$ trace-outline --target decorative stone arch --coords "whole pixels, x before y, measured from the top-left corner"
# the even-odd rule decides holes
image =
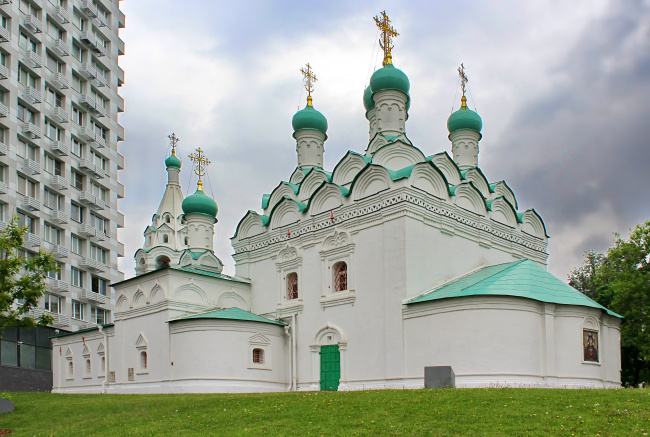
[[[309,211],[312,216],[324,212],[329,211],[342,206],[343,202],[342,198],[343,194],[340,187],[331,183],[324,182],[315,191],[309,201]]]
[[[297,188],[294,184],[292,184],[282,181],[271,193],[267,207],[272,209],[280,202],[286,197],[296,200]]]
[[[105,376],[106,368],[105,347],[103,342],[100,342],[99,346],[97,347],[97,351],[96,351],[99,362],[98,371],[98,376]]]
[[[372,164],[380,165],[389,169],[396,171],[415,164],[426,161],[425,157],[419,149],[409,144],[399,141],[397,141],[383,146],[374,152],[372,159]]]
[[[149,374],[149,365],[148,346],[148,342],[146,338],[142,332],[141,332],[138,337],[135,344],[136,356],[136,366],[138,374]]]
[[[344,185],[352,182],[357,175],[370,161],[370,159],[356,153],[357,152],[349,151],[347,153],[334,168],[332,176],[332,182],[338,185]]]
[[[347,340],[342,330],[336,326],[328,323],[317,332],[310,348],[312,355],[312,382],[311,390],[320,390],[320,350],[321,346],[334,345],[338,345],[340,353],[340,375],[339,390],[347,390],[348,386],[346,376],[346,362]]]
[[[292,174],[289,181],[294,184],[300,184],[303,179],[304,179],[306,171],[301,168],[302,167],[297,167]]]
[[[249,368],[258,369],[266,369],[270,370],[272,367],[272,355],[271,341],[265,336],[260,333],[257,333],[248,338],[248,356]],[[262,361],[260,362],[255,362],[255,358],[257,355],[258,359],[261,355]]]
[[[219,273],[223,270],[223,265],[220,260],[212,251],[207,251],[200,255],[197,261],[200,266],[213,270],[217,271]]]
[[[451,157],[446,152],[442,152],[432,156],[431,160],[434,164],[437,167],[441,170],[448,182],[452,185],[456,185],[460,184],[461,180],[460,170]]]
[[[490,197],[490,190],[489,183],[487,179],[480,169],[476,168],[470,168],[461,173],[464,177],[465,180],[472,182],[482,195],[483,197],[488,198]]]
[[[497,196],[502,196],[506,198],[513,206],[516,211],[518,208],[518,204],[514,193],[504,180],[498,182],[490,184],[490,190]]]
[[[264,225],[260,216],[254,211],[249,210],[246,214],[240,221],[237,227],[234,238],[241,240],[247,238],[260,234],[264,232]]]
[[[350,187],[352,192],[353,200],[359,200],[389,189],[391,182],[391,178],[387,170],[383,167],[371,164],[365,167],[357,176]]]
[[[233,308],[233,307],[248,311],[251,309],[247,301],[241,296],[235,292],[231,288],[231,291],[226,292],[220,295],[217,301],[217,306],[224,308]]]
[[[486,216],[487,212],[485,200],[476,187],[470,182],[465,182],[453,187],[450,190],[454,196],[452,200],[458,207],[482,216]]]
[[[156,283],[152,288],[149,294],[149,297],[148,302],[152,303],[165,299],[166,295],[166,294],[162,286],[157,282]]]
[[[138,307],[143,306],[148,303],[144,293],[141,289],[138,289],[134,295],[132,302],[132,307],[134,308]]]
[[[521,228],[523,232],[543,240],[548,237],[545,226],[543,221],[537,212],[533,209],[527,209],[521,216],[522,225]]]
[[[301,207],[297,201],[289,197],[285,197],[275,205],[269,215],[271,228],[274,229],[292,224],[299,221],[301,217]]]
[[[305,177],[301,183],[298,194],[298,199],[302,202],[306,202],[312,195],[323,183],[328,182],[328,178],[326,174],[322,172],[318,171],[312,169]]]
[[[173,296],[174,299],[177,300],[205,305],[208,304],[208,298],[204,290],[192,283],[188,284],[184,284],[179,287],[174,291]]]
[[[410,178],[410,183],[412,187],[422,190],[433,196],[441,199],[448,200],[449,198],[448,183],[444,175],[440,170],[440,169],[430,162],[426,162],[422,163],[419,163],[414,166]]]
[[[496,197],[496,199],[486,202],[491,212],[489,216],[491,220],[498,222],[512,228],[515,228],[517,224],[517,219],[516,212],[510,202],[502,196]]]
[[[70,380],[74,379],[74,356],[72,351],[70,347],[68,347],[65,354],[65,370],[66,380]]]
[[[92,377],[92,365],[91,356],[90,358],[91,353],[90,348],[86,345],[85,344],[82,352],[83,364],[83,376],[84,378],[88,378]]]
[[[116,308],[118,312],[121,311],[125,311],[130,308],[129,303],[127,296],[125,294],[121,294],[117,299]]]

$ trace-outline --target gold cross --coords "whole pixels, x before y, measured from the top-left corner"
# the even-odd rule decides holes
[[[172,133],[172,134],[168,136],[169,140],[170,140],[170,144],[172,148],[172,155],[175,156],[175,147],[176,149],[178,142],[181,140],[174,134],[176,133]]]
[[[309,104],[311,105],[312,98],[310,93],[314,91],[313,85],[317,80],[317,79],[313,72],[309,63],[307,63],[305,67],[301,68],[300,71],[303,75],[305,88],[308,92],[308,97],[307,99]]]
[[[374,17],[375,23],[382,33],[379,43],[384,52],[384,56],[383,65],[384,66],[388,63],[392,63],[392,58],[391,51],[394,46],[392,43],[392,38],[400,35],[395,30],[390,24],[391,22],[387,15],[386,15],[385,11],[381,11],[381,19],[378,15]]]
[[[189,155],[190,160],[197,166],[194,170],[197,175],[199,179],[197,185],[198,190],[203,190],[202,176],[206,175],[205,169],[211,162],[204,156],[201,148],[197,148],[196,151],[198,153],[193,153]]]
[[[459,74],[461,82],[461,88],[463,93],[463,97],[465,96],[466,90],[466,84],[468,81],[468,79],[465,73],[464,66],[462,62],[461,65],[457,70]]]

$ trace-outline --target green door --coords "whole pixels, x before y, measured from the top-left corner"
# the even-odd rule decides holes
[[[320,366],[321,370],[320,385],[322,391],[337,391],[338,389],[340,377],[340,354],[338,345],[330,345],[328,346],[321,346],[320,351]]]

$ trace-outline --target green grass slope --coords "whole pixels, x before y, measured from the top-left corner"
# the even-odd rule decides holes
[[[39,393],[11,393],[16,408],[15,412],[0,416],[0,428],[15,431],[11,436],[224,436],[237,435],[300,436],[403,435],[476,436],[509,435],[521,436],[540,435],[568,436],[597,435],[643,436],[650,434],[650,389],[605,390],[495,389],[395,390],[355,392],[312,392],[257,394],[102,395],[63,395]]]

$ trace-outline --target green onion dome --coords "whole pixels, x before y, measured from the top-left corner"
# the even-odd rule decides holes
[[[461,100],[462,102],[461,108],[457,111],[451,114],[447,122],[447,126],[450,133],[463,129],[473,130],[480,133],[482,128],[482,119],[476,112],[469,109],[466,104],[466,99],[464,95]]]
[[[165,164],[167,168],[171,168],[180,169],[181,167],[181,161],[176,157],[174,151],[171,156],[170,156],[165,160]]]
[[[215,201],[204,193],[202,189],[202,184],[200,184],[195,193],[185,198],[182,203],[182,207],[184,214],[204,214],[216,218],[218,208]]]
[[[374,99],[373,101],[372,95],[372,91],[370,87],[371,86],[367,86],[364,92],[363,99],[364,106],[366,110],[366,112],[374,108],[375,106]]]
[[[323,114],[313,108],[311,96],[309,96],[307,106],[295,114],[292,119],[292,125],[295,132],[305,129],[317,130],[325,134],[326,134],[328,127],[327,120]]]
[[[409,80],[405,73],[393,66],[390,54],[388,56],[384,67],[375,71],[371,77],[370,83],[370,87],[373,94],[379,91],[392,89],[400,91],[407,95],[409,94],[410,84]]]

